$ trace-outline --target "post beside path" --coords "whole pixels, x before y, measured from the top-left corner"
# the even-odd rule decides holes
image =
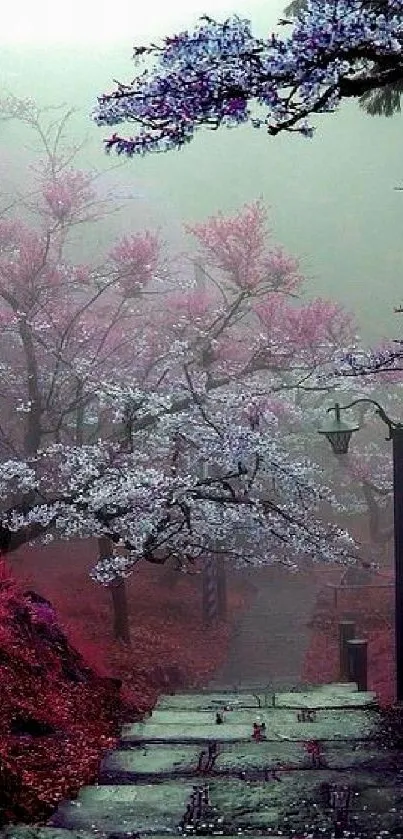
[[[356,682],[359,691],[368,691],[368,674],[367,658],[368,644],[367,640],[354,638],[347,641],[348,655],[349,675],[352,681]]]
[[[350,677],[348,651],[348,641],[354,638],[355,634],[355,622],[350,620],[344,620],[339,622],[339,661],[340,681],[349,681]]]

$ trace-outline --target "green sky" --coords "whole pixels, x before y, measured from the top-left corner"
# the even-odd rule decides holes
[[[272,210],[272,224],[276,238],[302,259],[309,294],[334,297],[355,310],[363,333],[372,339],[387,335],[396,337],[402,324],[393,313],[393,306],[402,302],[401,278],[403,266],[401,231],[403,215],[403,194],[393,189],[403,182],[403,162],[401,152],[401,116],[390,119],[370,118],[360,112],[356,103],[347,103],[338,114],[315,120],[319,128],[312,142],[293,135],[270,138],[263,133],[246,127],[211,133],[202,130],[186,150],[136,159],[108,178],[141,197],[131,202],[127,218],[115,217],[107,223],[110,234],[129,226],[156,223],[165,227],[168,235],[177,237],[181,222],[201,218],[218,210],[234,211],[244,202],[262,196]],[[149,37],[160,34],[162,23],[175,30],[183,9],[183,2],[174,4],[171,18],[152,16],[153,5],[132,36],[116,33],[112,44],[93,35],[59,44],[49,33],[45,44],[38,38],[20,42],[11,34],[0,43],[0,83],[4,88],[49,104],[64,101],[80,109],[75,122],[78,136],[88,134],[87,161],[102,169],[111,164],[101,149],[105,131],[93,125],[88,115],[99,93],[111,88],[113,78],[129,81],[135,71],[130,59],[132,43],[139,41],[138,31]],[[13,126],[2,124],[0,128],[0,177],[5,190],[16,179],[22,184],[30,151],[22,146],[22,135]],[[236,12],[254,15],[261,33],[270,29],[282,5],[275,0],[268,4],[245,2]],[[190,5],[192,13],[204,10],[197,0]],[[183,12],[183,27],[189,22],[189,8]],[[39,4],[43,11],[47,3],[43,0]]]

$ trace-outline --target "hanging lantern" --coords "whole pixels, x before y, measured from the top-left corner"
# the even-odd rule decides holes
[[[318,433],[325,435],[329,441],[335,454],[347,454],[350,440],[353,433],[359,429],[358,424],[351,424],[340,419],[340,406],[337,402],[334,408],[329,410],[335,411],[335,418],[326,422],[322,427],[318,429]]]

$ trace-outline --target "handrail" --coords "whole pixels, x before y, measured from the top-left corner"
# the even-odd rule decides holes
[[[382,588],[389,589],[393,589],[396,585],[392,582],[388,583],[382,583],[360,584],[346,584],[338,583],[340,584],[326,583],[325,587],[329,589],[333,589],[333,603],[335,609],[338,605],[338,592],[341,591],[345,592],[354,589],[377,589]]]
[[[393,583],[388,583],[366,584],[339,584],[325,583],[326,587],[331,588],[345,590],[363,588],[393,588],[395,584]]]

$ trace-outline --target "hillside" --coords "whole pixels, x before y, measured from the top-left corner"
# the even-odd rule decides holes
[[[231,621],[208,631],[203,626],[200,613],[200,579],[177,579],[164,570],[145,567],[135,580],[128,583],[131,612],[132,646],[128,648],[111,640],[108,591],[92,582],[88,576],[87,547],[66,545],[28,550],[14,562],[13,574],[0,558],[0,765],[0,821],[41,822],[47,819],[61,798],[74,796],[81,786],[95,781],[103,752],[114,746],[122,721],[136,719],[153,706],[162,691],[205,683],[226,655],[232,622],[245,599],[239,590],[231,589],[229,596]]]

